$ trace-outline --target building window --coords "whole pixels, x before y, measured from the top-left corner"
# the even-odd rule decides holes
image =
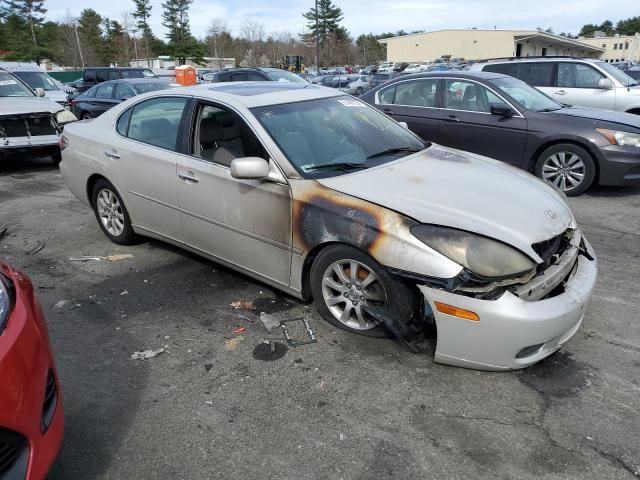
[[[629,48],[629,43],[627,42],[625,42],[625,50],[628,50]]]
[[[616,42],[614,45],[614,50],[617,50],[618,46],[618,45]]]
[[[602,48],[605,48],[606,50],[606,44],[602,44]]]

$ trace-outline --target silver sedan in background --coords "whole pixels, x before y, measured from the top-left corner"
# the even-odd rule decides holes
[[[426,326],[435,324],[438,335],[434,361],[466,367],[493,370],[518,369],[532,364],[556,351],[580,329],[597,276],[595,253],[582,234],[563,195],[544,182],[527,173],[488,158],[426,143],[386,115],[339,91],[307,84],[266,82],[220,84],[148,93],[123,102],[97,119],[69,125],[64,133],[61,170],[69,190],[92,207],[103,234],[116,243],[131,244],[138,234],[161,239],[228,266],[301,299],[314,300],[322,317],[336,326],[363,335],[384,336],[391,332],[410,349]]]

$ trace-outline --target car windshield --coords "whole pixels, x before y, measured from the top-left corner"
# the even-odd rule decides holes
[[[289,160],[305,178],[312,178],[336,175],[350,171],[375,166],[424,149],[426,145],[415,135],[375,109],[349,96],[341,96],[316,100],[252,108],[252,112],[268,132]]]
[[[556,110],[562,108],[562,105],[553,100],[534,88],[522,81],[514,78],[500,78],[491,80],[491,83],[500,90],[508,95],[525,109],[538,112]]]
[[[34,93],[27,87],[22,83],[9,74],[5,72],[0,72],[0,97],[33,97]]]
[[[151,82],[147,83],[136,83],[133,87],[137,92],[139,94],[170,88],[170,84],[167,82]]]
[[[273,81],[284,82],[304,83],[308,83],[302,78],[294,73],[284,70],[269,70],[265,72]]]
[[[42,88],[46,91],[58,91],[60,90],[53,80],[47,74],[43,72],[33,71],[20,71],[13,73],[24,82],[28,84],[32,89],[38,88]]]
[[[608,73],[624,86],[632,86],[640,84],[638,81],[628,75],[623,71],[612,65],[605,62],[596,62],[596,65]]]

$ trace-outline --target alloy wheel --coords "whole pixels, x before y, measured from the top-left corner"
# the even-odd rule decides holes
[[[97,198],[98,215],[105,229],[112,235],[117,237],[123,233],[125,226],[124,214],[120,203],[116,195],[110,190],[106,188],[102,188],[98,193]]]
[[[367,311],[367,307],[384,308],[387,301],[386,293],[383,286],[377,276],[366,265],[354,260],[346,259],[334,262],[326,269],[322,279],[322,289],[323,299],[331,314],[341,323],[355,330],[369,330],[378,326],[379,322],[372,317]]]
[[[586,167],[582,158],[575,153],[566,151],[561,151],[554,153],[545,159],[542,169],[542,178],[551,183],[565,192],[575,189],[583,182],[586,174]]]

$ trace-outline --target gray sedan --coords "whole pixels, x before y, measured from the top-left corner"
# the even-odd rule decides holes
[[[138,234],[158,238],[224,264],[301,299],[314,300],[321,315],[334,326],[371,337],[391,333],[413,351],[427,326],[437,326],[436,362],[493,370],[524,368],[560,349],[579,329],[595,284],[597,268],[594,252],[580,231],[565,198],[549,185],[528,174],[489,159],[424,142],[410,131],[366,104],[336,90],[301,83],[251,82],[218,84],[143,94],[115,107],[91,122],[77,122],[64,129],[61,171],[69,190],[93,208],[99,226],[111,241],[130,245]]]
[[[582,193],[593,183],[604,185],[629,185],[640,184],[640,117],[632,114],[583,108],[576,108],[558,103],[536,89],[517,79],[500,74],[483,72],[442,72],[409,75],[398,78],[364,94],[361,98],[398,121],[406,122],[410,129],[426,140],[497,159],[529,171],[550,182],[570,196]]]

